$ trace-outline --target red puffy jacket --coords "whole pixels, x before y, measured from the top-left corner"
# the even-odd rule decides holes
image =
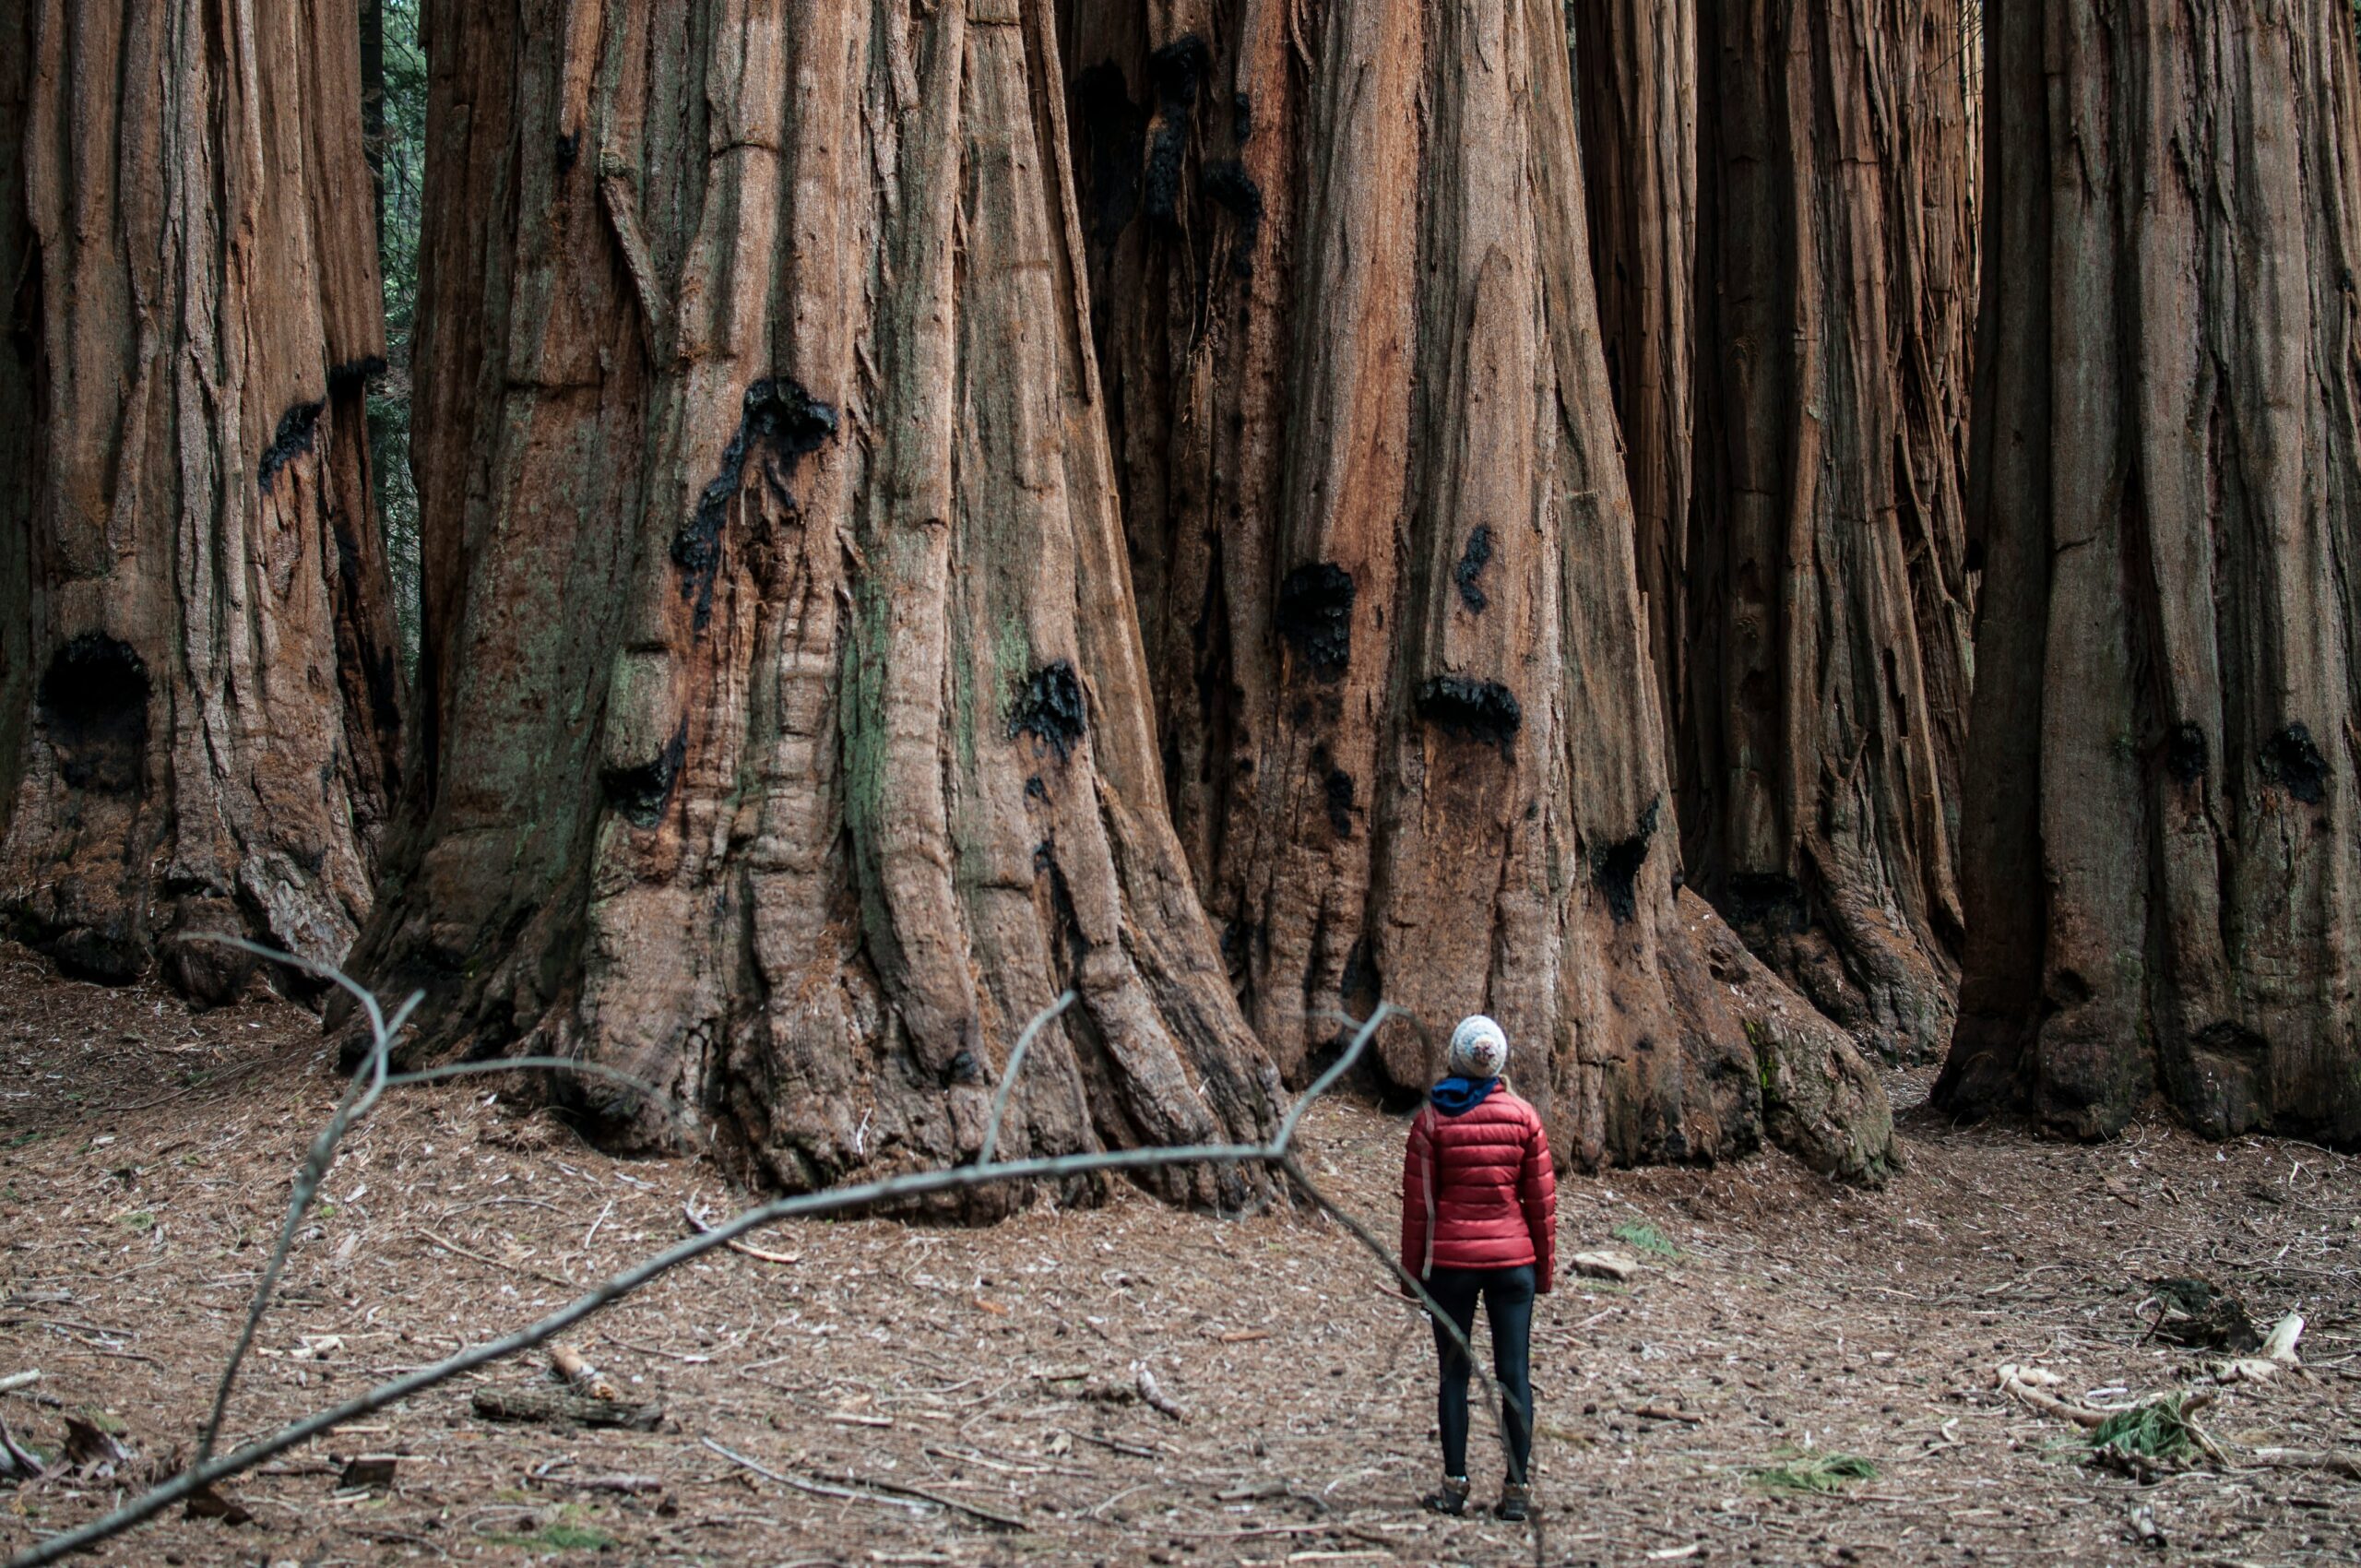
[[[1546,1133],[1536,1111],[1503,1086],[1466,1111],[1449,1116],[1430,1102],[1413,1121],[1406,1153],[1402,1188],[1402,1260],[1413,1277],[1425,1278],[1429,1267],[1496,1270],[1535,1265],[1537,1291],[1548,1292],[1554,1274],[1556,1183]]]

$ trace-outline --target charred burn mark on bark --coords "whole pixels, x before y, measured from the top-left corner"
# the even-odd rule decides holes
[[[1346,672],[1350,658],[1351,615],[1357,589],[1352,575],[1333,562],[1316,562],[1292,570],[1281,585],[1275,615],[1277,630],[1311,671],[1322,680],[1334,681]]]
[[[1136,215],[1140,201],[1142,151],[1146,131],[1145,115],[1131,99],[1122,71],[1109,59],[1081,73],[1074,83],[1075,111],[1082,125],[1087,160],[1093,239],[1102,244],[1111,244]]]
[[[326,407],[326,399],[294,404],[279,419],[272,444],[262,454],[258,468],[258,483],[266,493],[270,491],[279,471],[302,454],[310,450],[315,436],[318,419]]]
[[[1804,923],[1805,901],[1801,886],[1795,877],[1780,872],[1741,872],[1729,874],[1722,909],[1732,925],[1772,928],[1787,931],[1800,930]]]
[[[1448,675],[1430,678],[1420,686],[1415,706],[1418,719],[1454,738],[1474,740],[1499,745],[1504,757],[1512,756],[1513,741],[1522,725],[1522,707],[1513,694],[1499,683]]]
[[[1191,120],[1198,99],[1200,84],[1210,65],[1210,54],[1202,38],[1192,32],[1152,53],[1147,68],[1157,100],[1153,134],[1149,140],[1145,176],[1145,208],[1150,220],[1168,231],[1176,227],[1182,165]]]
[[[2194,785],[2205,776],[2209,763],[2209,748],[2207,739],[2201,728],[2192,721],[2184,721],[2175,726],[2168,738],[2164,755],[2165,766],[2169,775],[2184,786]]]
[[[1227,970],[1233,983],[1242,980],[1247,972],[1255,929],[1251,922],[1234,918],[1226,922],[1220,939],[1220,948]]]
[[[1234,142],[1241,148],[1252,138],[1254,127],[1252,99],[1249,93],[1240,89],[1232,94],[1232,130]]]
[[[1658,823],[1660,801],[1653,802],[1640,818],[1636,832],[1628,837],[1594,849],[1591,857],[1592,881],[1606,898],[1612,920],[1619,925],[1635,919],[1637,911],[1637,878],[1643,865]]]
[[[68,786],[110,794],[134,793],[141,788],[152,683],[142,659],[128,644],[94,629],[69,639],[52,658],[36,690],[39,716]]]
[[[2299,721],[2286,725],[2267,741],[2257,758],[2260,770],[2266,781],[2280,786],[2296,800],[2313,805],[2323,802],[2328,766],[2305,724]]]
[[[602,773],[601,783],[608,803],[636,828],[654,828],[661,818],[685,758],[686,719],[658,756],[627,768],[610,767]]]
[[[1370,936],[1364,932],[1348,950],[1340,979],[1340,997],[1350,1007],[1364,1009],[1374,1006],[1382,992],[1382,979]]]
[[[1332,768],[1326,776],[1323,786],[1328,821],[1339,839],[1351,837],[1356,790],[1354,778],[1344,770]]]
[[[1252,277],[1255,253],[1264,211],[1264,196],[1257,184],[1240,161],[1228,159],[1205,167],[1203,185],[1207,196],[1238,220],[1239,235],[1230,258],[1230,267],[1234,275],[1244,279]]]
[[[1489,607],[1489,598],[1481,588],[1479,578],[1494,556],[1494,537],[1488,525],[1478,524],[1470,533],[1462,556],[1454,567],[1453,575],[1461,600],[1471,612],[1481,612]]]
[[[2193,1042],[2197,1048],[2216,1055],[2229,1057],[2260,1064],[2268,1061],[2270,1051],[2269,1041],[2257,1031],[2232,1021],[2217,1020],[2195,1031]]]
[[[558,174],[563,177],[575,167],[578,160],[582,132],[578,126],[575,131],[556,137],[554,146],[555,168]]]
[[[1323,774],[1323,786],[1326,815],[1333,830],[1338,838],[1350,837],[1356,797],[1356,783],[1350,774],[1335,766],[1328,747],[1323,743],[1314,745],[1311,757],[1314,771]]]
[[[1021,686],[1008,722],[1011,739],[1028,732],[1052,749],[1062,762],[1085,732],[1086,721],[1086,700],[1077,673],[1070,661],[1061,658],[1033,672]]]
[[[682,575],[682,598],[695,602],[694,627],[701,632],[709,622],[712,594],[720,561],[729,505],[740,489],[746,458],[759,446],[766,445],[785,461],[785,472],[769,475],[788,506],[795,503],[785,488],[803,457],[819,448],[837,430],[838,417],[834,406],[815,398],[792,379],[765,377],[754,381],[745,392],[741,423],[725,451],[718,474],[703,491],[693,517],[675,533],[669,553]]]
[[[1027,798],[1038,802],[1046,802],[1050,797],[1045,782],[1039,775],[1036,774],[1027,778],[1025,787],[1025,793]]]
[[[381,356],[368,355],[333,367],[327,372],[326,386],[331,398],[336,398],[364,390],[368,382],[386,371],[388,362]]]

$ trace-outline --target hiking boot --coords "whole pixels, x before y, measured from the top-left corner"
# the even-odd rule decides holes
[[[1503,1486],[1501,1497],[1492,1511],[1496,1517],[1506,1522],[1523,1522],[1526,1520],[1532,1507],[1529,1486],[1516,1483],[1508,1483]]]
[[[1425,1495],[1421,1504],[1430,1511],[1452,1516],[1464,1515],[1471,1492],[1470,1481],[1465,1477],[1454,1478],[1445,1475],[1438,1491]]]

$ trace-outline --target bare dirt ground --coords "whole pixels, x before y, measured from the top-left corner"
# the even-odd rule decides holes
[[[226,1488],[255,1518],[243,1526],[171,1515],[98,1554],[115,1563],[1343,1563],[1532,1562],[1534,1538],[1491,1519],[1437,1520],[1413,1504],[1434,1475],[1429,1333],[1340,1228],[1302,1210],[1228,1221],[1172,1212],[1126,1192],[1096,1210],[1034,1210],[984,1231],[864,1220],[779,1226],[757,1239],[791,1264],[723,1253],[680,1270],[578,1330],[569,1342],[664,1418],[651,1433],[489,1423],[470,1409],[477,1389],[544,1387],[545,1362],[497,1366],[287,1456]],[[2351,1452],[2361,1436],[2361,1164],[2294,1141],[2201,1142],[2162,1122],[2101,1147],[2049,1144],[1905,1113],[1909,1169],[1882,1194],[1839,1191],[1774,1155],[1728,1168],[1574,1175],[1561,1188],[1564,1253],[1644,1224],[1664,1245],[1630,1287],[1566,1278],[1536,1320],[1543,1559],[1550,1563],[2328,1562],[2361,1556],[2361,1484],[2331,1469],[2257,1466],[2258,1447]],[[39,1367],[39,1383],[0,1397],[0,1420],[53,1456],[72,1412],[120,1425],[136,1473],[187,1452],[308,1140],[339,1091],[309,1014],[273,1003],[192,1016],[162,992],[63,981],[21,948],[0,947],[0,1376]],[[481,1084],[408,1091],[350,1140],[231,1415],[244,1438],[532,1316],[683,1232],[682,1205],[734,1201],[709,1168],[604,1158],[545,1115],[514,1113]],[[2040,1363],[2099,1402],[2187,1385],[2209,1358],[2142,1342],[2148,1278],[2195,1274],[2234,1289],[2263,1327],[2288,1309],[2306,1313],[2305,1374],[2225,1388],[2201,1419],[2230,1457],[2145,1485],[2086,1464],[2071,1429],[1993,1392],[1998,1362]],[[1306,1166],[1349,1208],[1389,1232],[1402,1124],[1366,1106],[1330,1103],[1309,1122]],[[0,1491],[0,1551],[92,1516],[138,1479],[78,1473]],[[1782,1491],[1758,1473],[1805,1452],[1862,1455],[1877,1471],[1832,1496]],[[391,1491],[338,1491],[342,1455],[400,1454]],[[1186,1416],[1165,1416],[1133,1396],[1142,1364]],[[1478,1498],[1497,1491],[1498,1449],[1479,1433]],[[1922,1073],[1892,1080],[1899,1102],[1923,1098]]]

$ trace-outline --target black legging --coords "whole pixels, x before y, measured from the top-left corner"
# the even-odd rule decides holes
[[[1536,1284],[1533,1265],[1513,1268],[1481,1270],[1435,1268],[1424,1284],[1463,1336],[1472,1336],[1477,1297],[1482,1297],[1490,1328],[1495,1371],[1503,1396],[1502,1420],[1513,1483],[1525,1481],[1531,1445],[1532,1398],[1529,1372],[1529,1336]],[[1468,1385],[1472,1366],[1444,1324],[1437,1320],[1433,1325],[1441,1364],[1438,1417],[1446,1475],[1465,1477],[1469,1414]]]

